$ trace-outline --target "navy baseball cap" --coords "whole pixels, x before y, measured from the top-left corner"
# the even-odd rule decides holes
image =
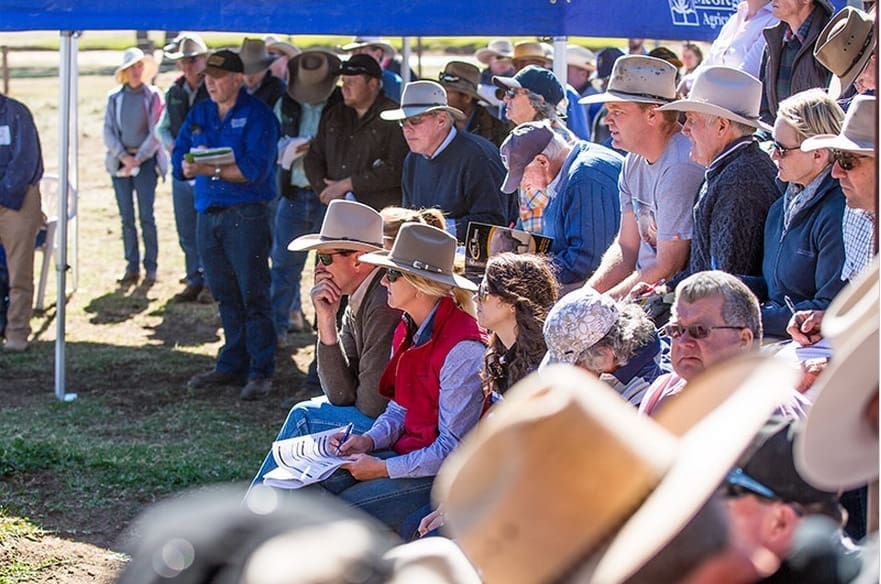
[[[500,153],[502,160],[508,171],[501,189],[505,193],[512,193],[518,190],[525,168],[539,154],[544,150],[553,138],[553,131],[548,127],[547,122],[530,122],[519,125],[512,130],[500,147]]]
[[[543,97],[547,103],[556,106],[561,102],[564,96],[564,88],[552,71],[532,64],[520,70],[514,77],[507,77],[493,76],[493,83],[501,89],[520,88],[525,88]]]
[[[204,74],[213,77],[222,77],[229,73],[244,73],[244,68],[243,61],[237,53],[231,50],[223,49],[212,54],[208,57]]]
[[[613,69],[613,67],[618,58],[624,56],[623,51],[614,47],[601,50],[597,55],[597,68],[593,76],[595,78],[604,79],[610,77]]]
[[[344,76],[363,75],[374,78],[381,79],[383,74],[380,65],[372,56],[364,54],[358,54],[351,57],[346,61],[341,64],[340,74]]]

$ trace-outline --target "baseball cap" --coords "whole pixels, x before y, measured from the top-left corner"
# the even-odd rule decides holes
[[[500,147],[500,154],[503,162],[508,171],[501,189],[505,193],[512,193],[517,191],[523,176],[525,168],[534,158],[544,150],[553,138],[553,132],[545,122],[529,122],[520,125],[513,129]]]
[[[344,76],[361,75],[366,75],[369,77],[380,79],[382,78],[382,70],[378,63],[372,56],[364,54],[358,54],[351,57],[341,65],[340,74]]]
[[[597,68],[595,74],[596,78],[602,79],[610,77],[615,61],[624,55],[623,51],[615,47],[611,47],[601,50],[597,55]]]
[[[238,54],[231,50],[223,49],[212,54],[208,57],[204,74],[213,77],[222,77],[229,73],[244,73],[244,66],[242,61]]]
[[[507,77],[493,76],[493,83],[501,89],[520,88],[525,88],[543,97],[545,101],[555,107],[564,98],[564,91],[563,87],[552,71],[532,64],[520,70],[514,77]]]
[[[619,312],[614,300],[590,287],[584,286],[565,295],[553,307],[549,312],[544,323],[543,331],[548,350],[546,359],[548,363],[566,363],[575,365],[582,354],[605,336],[617,321]]]

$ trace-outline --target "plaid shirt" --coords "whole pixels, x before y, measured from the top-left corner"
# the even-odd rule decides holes
[[[781,101],[791,95],[791,82],[793,66],[797,55],[803,46],[803,42],[809,31],[815,14],[812,12],[800,26],[796,32],[793,32],[790,27],[787,27],[783,37],[783,45],[781,53],[777,79],[776,80],[778,101]]]
[[[521,229],[528,232],[541,234],[543,227],[543,216],[545,208],[550,200],[550,196],[546,190],[540,189],[530,193],[519,190],[519,213]]]
[[[845,206],[842,225],[845,260],[840,279],[846,281],[850,280],[866,268],[871,262],[874,256],[875,232],[875,217],[872,212]]]

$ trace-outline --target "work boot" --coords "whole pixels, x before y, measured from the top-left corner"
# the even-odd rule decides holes
[[[175,303],[181,303],[194,302],[198,300],[199,296],[202,291],[204,286],[201,284],[196,285],[187,285],[182,292],[174,295],[171,300]]]
[[[130,270],[126,270],[123,275],[119,277],[116,281],[119,285],[124,286],[133,285],[138,283],[139,277],[139,272]]]
[[[246,379],[244,376],[221,372],[216,370],[213,370],[201,373],[194,376],[188,381],[187,386],[190,389],[194,389],[211,386],[218,386],[241,385],[245,383]]]
[[[272,390],[272,378],[251,378],[247,383],[240,393],[240,399],[246,401],[253,401],[267,396]]]

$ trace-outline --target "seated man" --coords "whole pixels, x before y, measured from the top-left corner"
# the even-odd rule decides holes
[[[319,261],[316,265],[316,282],[311,294],[316,313],[318,330],[317,358],[319,375],[325,395],[294,405],[275,440],[280,440],[336,428],[352,422],[356,432],[363,433],[370,428],[375,417],[385,410],[387,400],[378,392],[379,380],[389,360],[393,333],[401,318],[401,312],[388,306],[386,289],[380,285],[384,270],[360,262],[359,257],[367,252],[382,249],[383,235],[382,219],[378,212],[363,204],[347,201],[331,201],[319,234],[304,235],[291,242],[290,249],[297,251],[316,250]],[[270,452],[253,482],[260,483],[264,475],[278,466]],[[341,329],[337,330],[336,317],[342,296],[350,297],[342,319]]]
[[[525,199],[538,190],[547,191],[549,201],[543,213],[540,233],[553,238],[550,252],[558,279],[565,289],[580,286],[598,267],[603,254],[615,238],[620,220],[617,183],[623,160],[620,155],[603,146],[582,141],[571,144],[545,122],[529,122],[516,127],[501,148],[502,158],[508,169],[508,174],[502,188],[503,193],[517,193],[518,186]]]

